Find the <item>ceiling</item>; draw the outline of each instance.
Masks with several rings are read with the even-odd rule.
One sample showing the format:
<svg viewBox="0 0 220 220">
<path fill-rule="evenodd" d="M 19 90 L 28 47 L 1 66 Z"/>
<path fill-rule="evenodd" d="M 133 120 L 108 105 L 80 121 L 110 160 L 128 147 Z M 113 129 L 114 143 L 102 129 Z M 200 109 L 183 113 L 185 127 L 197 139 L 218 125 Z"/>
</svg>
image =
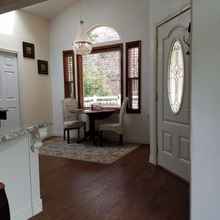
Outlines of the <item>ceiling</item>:
<svg viewBox="0 0 220 220">
<path fill-rule="evenodd" d="M 74 3 L 78 1 L 76 0 L 48 0 L 48 1 L 41 3 L 22 9 L 32 14 L 36 15 L 49 19 L 51 19 L 57 15 L 61 12 L 66 8 L 73 4 Z"/>
<path fill-rule="evenodd" d="M 4 13 L 9 11 L 14 10 L 21 8 L 26 7 L 30 5 L 44 1 L 46 0 L 0 0 L 0 13 Z"/>
</svg>

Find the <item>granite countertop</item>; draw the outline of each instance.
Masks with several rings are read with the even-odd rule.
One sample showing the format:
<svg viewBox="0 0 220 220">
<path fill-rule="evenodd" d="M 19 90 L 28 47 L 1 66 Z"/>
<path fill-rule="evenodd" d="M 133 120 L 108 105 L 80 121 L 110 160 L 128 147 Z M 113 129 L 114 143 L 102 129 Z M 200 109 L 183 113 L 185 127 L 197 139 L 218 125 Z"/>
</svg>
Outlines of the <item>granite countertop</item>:
<svg viewBox="0 0 220 220">
<path fill-rule="evenodd" d="M 5 142 L 13 140 L 17 138 L 28 134 L 32 134 L 33 135 L 37 131 L 42 128 L 47 128 L 52 124 L 48 123 L 45 123 L 45 122 L 43 123 L 35 123 L 30 126 L 25 126 L 17 128 L 11 129 L 0 128 L 0 144 L 5 143 Z"/>
</svg>

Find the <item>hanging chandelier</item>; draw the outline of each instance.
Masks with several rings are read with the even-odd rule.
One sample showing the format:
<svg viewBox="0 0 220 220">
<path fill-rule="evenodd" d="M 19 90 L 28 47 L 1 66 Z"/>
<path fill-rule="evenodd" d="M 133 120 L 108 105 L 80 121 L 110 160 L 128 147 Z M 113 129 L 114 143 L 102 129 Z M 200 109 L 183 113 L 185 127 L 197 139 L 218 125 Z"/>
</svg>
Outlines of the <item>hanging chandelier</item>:
<svg viewBox="0 0 220 220">
<path fill-rule="evenodd" d="M 91 53 L 92 49 L 92 43 L 89 39 L 87 32 L 84 28 L 84 22 L 82 19 L 80 22 L 80 29 L 75 41 L 74 40 L 73 49 L 74 50 L 76 54 L 81 55 L 87 55 Z"/>
</svg>

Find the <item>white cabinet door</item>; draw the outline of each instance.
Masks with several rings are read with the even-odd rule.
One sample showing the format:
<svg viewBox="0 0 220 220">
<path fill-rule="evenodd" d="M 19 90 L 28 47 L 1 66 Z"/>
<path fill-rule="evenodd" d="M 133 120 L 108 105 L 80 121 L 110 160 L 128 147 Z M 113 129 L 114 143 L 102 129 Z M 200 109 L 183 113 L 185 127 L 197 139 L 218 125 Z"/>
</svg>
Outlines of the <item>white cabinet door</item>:
<svg viewBox="0 0 220 220">
<path fill-rule="evenodd" d="M 20 124 L 19 100 L 18 79 L 18 74 L 17 59 L 16 55 L 8 53 L 0 53 L 0 107 L 7 109 L 8 109 L 8 113 L 7 114 L 8 118 L 6 121 L 2 121 L 2 123 L 3 127 L 8 128 L 15 128 L 19 126 Z"/>
<path fill-rule="evenodd" d="M 158 28 L 158 61 L 157 65 L 158 73 L 158 138 L 158 161 L 159 165 L 179 176 L 187 180 L 190 180 L 190 78 L 190 59 L 189 48 L 185 41 L 189 35 L 187 30 L 190 24 L 191 14 L 190 9 L 165 23 Z"/>
</svg>

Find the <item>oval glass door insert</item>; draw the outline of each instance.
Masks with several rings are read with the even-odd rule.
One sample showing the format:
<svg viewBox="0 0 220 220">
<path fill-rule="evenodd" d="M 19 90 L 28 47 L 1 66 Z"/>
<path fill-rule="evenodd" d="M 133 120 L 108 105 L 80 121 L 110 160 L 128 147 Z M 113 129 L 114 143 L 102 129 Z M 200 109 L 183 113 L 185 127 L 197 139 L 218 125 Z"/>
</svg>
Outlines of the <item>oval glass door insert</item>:
<svg viewBox="0 0 220 220">
<path fill-rule="evenodd" d="M 180 111 L 182 103 L 184 86 L 184 53 L 183 48 L 181 42 L 178 40 L 172 44 L 168 65 L 168 94 L 170 106 L 173 113 L 176 114 Z"/>
</svg>

